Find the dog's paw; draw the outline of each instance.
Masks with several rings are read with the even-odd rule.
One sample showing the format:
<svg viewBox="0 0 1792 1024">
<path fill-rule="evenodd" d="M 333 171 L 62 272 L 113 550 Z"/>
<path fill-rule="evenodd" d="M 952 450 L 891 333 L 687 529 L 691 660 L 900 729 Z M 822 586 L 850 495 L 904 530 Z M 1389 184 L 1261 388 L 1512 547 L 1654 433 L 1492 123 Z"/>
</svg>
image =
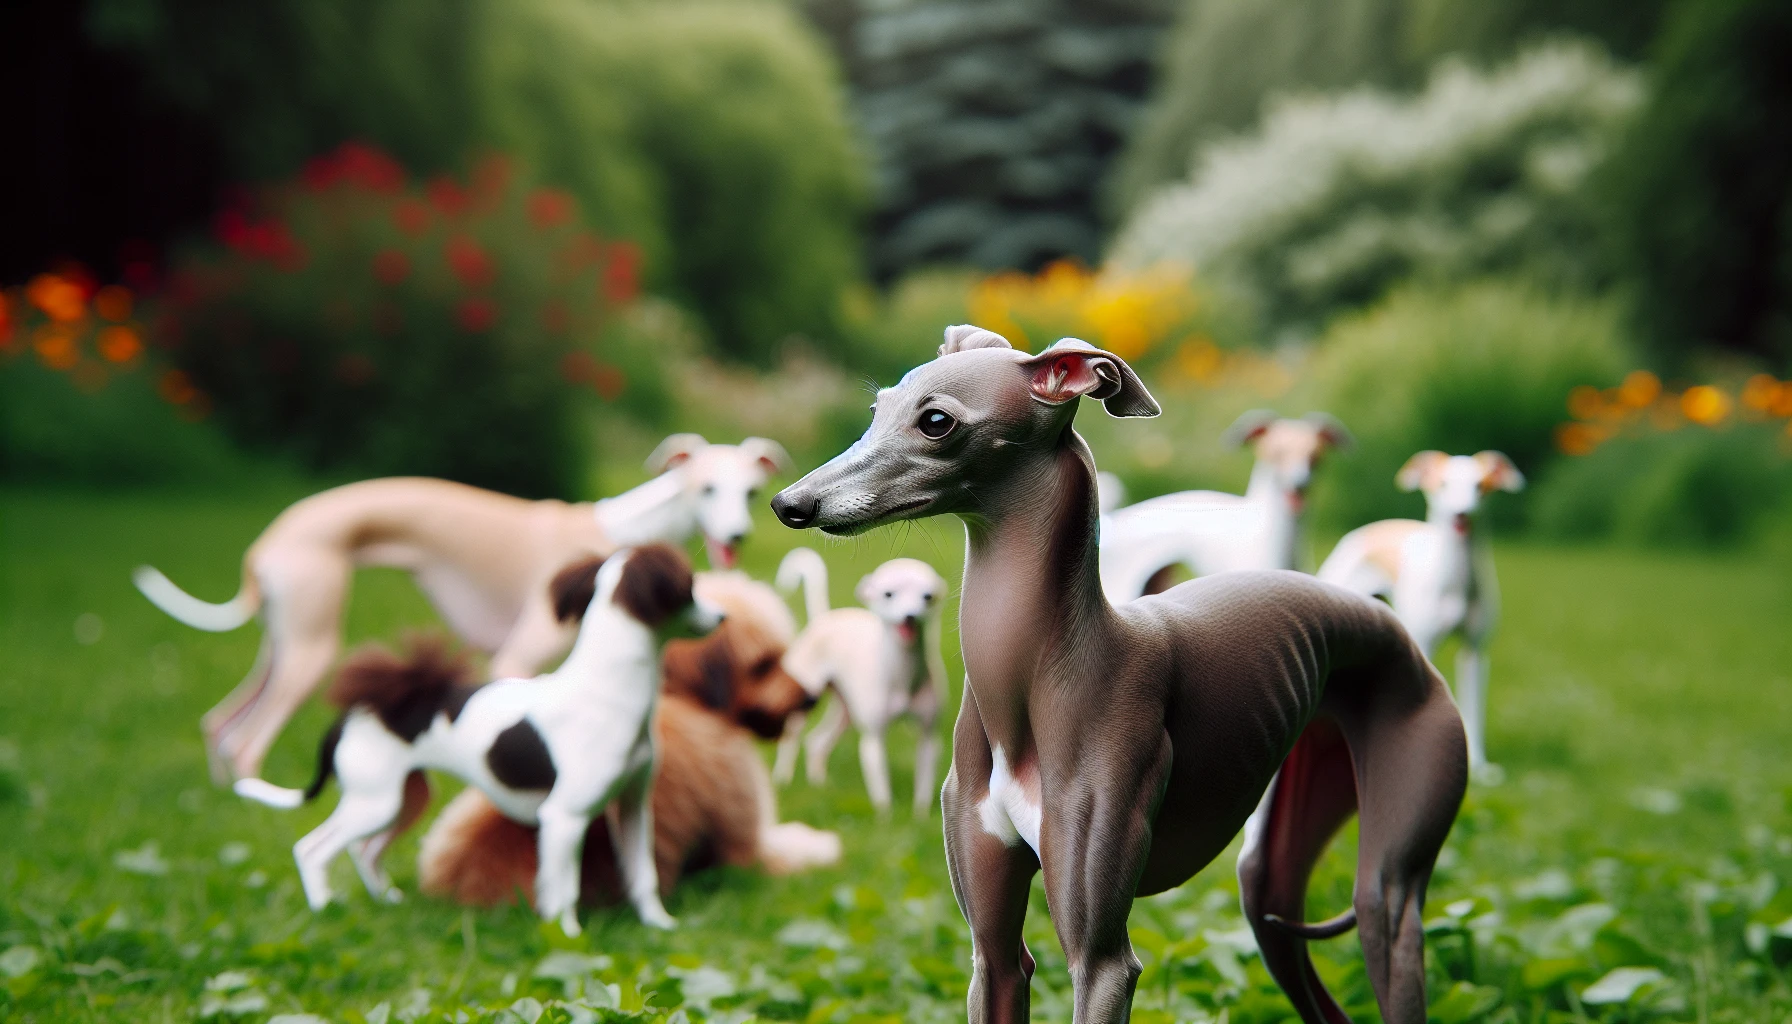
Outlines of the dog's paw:
<svg viewBox="0 0 1792 1024">
<path fill-rule="evenodd" d="M 651 928 L 670 931 L 677 927 L 677 920 L 662 907 L 650 907 L 641 909 L 640 918 L 645 925 Z"/>
<path fill-rule="evenodd" d="M 395 905 L 403 902 L 405 897 L 403 891 L 396 887 L 388 887 L 383 894 L 383 898 L 386 903 Z"/>
<path fill-rule="evenodd" d="M 559 923 L 563 933 L 570 938 L 577 938 L 583 933 L 578 920 L 576 910 L 568 909 L 559 916 Z"/>
</svg>

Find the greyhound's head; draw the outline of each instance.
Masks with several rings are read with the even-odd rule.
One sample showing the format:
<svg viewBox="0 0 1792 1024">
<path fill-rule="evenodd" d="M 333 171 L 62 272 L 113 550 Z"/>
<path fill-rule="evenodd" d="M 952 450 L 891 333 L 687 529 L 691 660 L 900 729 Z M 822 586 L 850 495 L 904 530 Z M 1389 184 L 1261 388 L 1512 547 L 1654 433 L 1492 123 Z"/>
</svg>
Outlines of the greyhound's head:
<svg viewBox="0 0 1792 1024">
<path fill-rule="evenodd" d="M 698 434 L 685 433 L 668 436 L 648 458 L 646 467 L 653 473 L 678 472 L 682 496 L 694 512 L 696 523 L 703 536 L 711 565 L 718 569 L 733 569 L 738 556 L 738 547 L 752 529 L 750 503 L 772 474 L 789 470 L 789 457 L 776 441 L 749 436 L 738 445 L 711 444 Z"/>
<path fill-rule="evenodd" d="M 938 614 L 947 591 L 947 583 L 930 565 L 913 558 L 899 558 L 885 562 L 859 582 L 855 593 L 859 601 L 897 631 L 904 642 L 913 644 L 926 620 Z"/>
<path fill-rule="evenodd" d="M 1003 511 L 988 504 L 1004 500 L 1005 484 L 1031 460 L 1048 457 L 1075 417 L 1076 399 L 1085 395 L 1101 400 L 1114 416 L 1156 416 L 1161 410 L 1130 367 L 1118 357 L 1069 338 L 1034 356 L 1016 351 L 999 335 L 966 324 L 948 328 L 939 357 L 910 371 L 897 385 L 878 392 L 871 426 L 851 448 L 778 494 L 771 505 L 782 522 L 794 528 L 818 527 L 837 536 L 858 533 L 886 523 L 941 514 L 990 515 Z"/>
<path fill-rule="evenodd" d="M 1279 493 L 1286 495 L 1294 511 L 1299 512 L 1304 505 L 1305 493 L 1315 468 L 1329 450 L 1349 448 L 1352 443 L 1351 435 L 1337 419 L 1323 412 L 1312 412 L 1300 419 L 1282 418 L 1267 409 L 1245 412 L 1227 431 L 1224 437 L 1234 446 L 1252 446 L 1256 459 L 1253 484 L 1261 477 Z"/>
<path fill-rule="evenodd" d="M 1396 475 L 1396 484 L 1403 491 L 1422 491 L 1427 499 L 1429 520 L 1436 524 L 1449 524 L 1460 532 L 1467 532 L 1472 517 L 1485 495 L 1496 490 L 1517 492 L 1523 489 L 1526 480 L 1508 457 L 1499 451 L 1487 450 L 1472 456 L 1452 456 L 1440 451 L 1428 450 L 1413 455 Z"/>
</svg>

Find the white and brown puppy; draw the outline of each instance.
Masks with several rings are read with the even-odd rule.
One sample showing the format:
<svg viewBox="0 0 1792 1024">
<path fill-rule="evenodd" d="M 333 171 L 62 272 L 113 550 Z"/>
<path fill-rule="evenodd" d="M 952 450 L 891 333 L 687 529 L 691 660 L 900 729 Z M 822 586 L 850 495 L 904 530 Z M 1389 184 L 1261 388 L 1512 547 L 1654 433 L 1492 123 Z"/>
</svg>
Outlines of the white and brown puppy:
<svg viewBox="0 0 1792 1024">
<path fill-rule="evenodd" d="M 1328 414 L 1313 411 L 1300 419 L 1285 419 L 1261 408 L 1243 415 L 1225 431 L 1228 443 L 1251 446 L 1258 456 L 1243 496 L 1216 491 L 1181 491 L 1109 511 L 1107 495 L 1120 493 L 1110 483 L 1104 488 L 1101 528 L 1101 587 L 1114 604 L 1168 589 L 1175 566 L 1183 566 L 1198 577 L 1235 569 L 1294 569 L 1300 552 L 1301 518 L 1306 509 L 1307 486 L 1319 461 L 1329 451 L 1350 446 L 1350 432 Z"/>
<path fill-rule="evenodd" d="M 935 775 L 940 744 L 935 723 L 947 688 L 940 647 L 939 616 L 948 584 L 932 567 L 915 559 L 901 558 L 886 562 L 861 580 L 855 592 L 864 607 L 829 610 L 826 565 L 814 550 L 797 547 L 781 563 L 777 579 L 781 590 L 803 587 L 809 622 L 783 658 L 784 669 L 817 698 L 830 687 L 837 695 L 803 743 L 810 783 L 825 783 L 829 755 L 849 723 L 859 731 L 861 769 L 873 805 L 882 813 L 892 804 L 885 736 L 889 724 L 906 713 L 917 717 L 921 732 L 915 760 L 914 814 L 927 816 L 935 798 Z M 774 777 L 784 783 L 794 776 L 803 717 L 793 716 L 779 748 Z"/>
<path fill-rule="evenodd" d="M 1429 507 L 1426 522 L 1397 518 L 1368 524 L 1345 535 L 1319 570 L 1319 578 L 1386 599 L 1429 658 L 1448 635 L 1462 636 L 1454 688 L 1467 733 L 1471 770 L 1484 778 L 1490 770 L 1485 754 L 1485 716 L 1488 664 L 1487 645 L 1498 616 L 1498 587 L 1490 555 L 1475 539 L 1474 516 L 1485 495 L 1493 491 L 1522 491 L 1525 478 L 1503 453 L 1489 450 L 1470 456 L 1451 456 L 1439 451 L 1425 451 L 1412 456 L 1395 477 L 1401 491 L 1423 491 Z"/>
<path fill-rule="evenodd" d="M 214 778 L 255 777 L 284 724 L 322 680 L 339 651 L 341 618 L 354 569 L 380 565 L 408 571 L 449 626 L 477 649 L 491 653 L 493 677 L 530 676 L 566 650 L 574 631 L 554 618 L 546 586 L 555 573 L 577 557 L 607 555 L 621 547 L 658 542 L 680 543 L 701 532 L 713 566 L 731 568 L 738 545 L 751 529 L 750 501 L 772 473 L 788 468 L 788 458 L 778 443 L 750 437 L 738 445 L 711 445 L 697 434 L 676 434 L 661 443 L 646 462 L 655 478 L 619 496 L 593 503 L 530 501 L 443 480 L 393 477 L 354 483 L 312 495 L 282 512 L 244 555 L 241 590 L 221 606 L 194 599 L 150 566 L 135 571 L 136 586 L 158 607 L 188 625 L 212 631 L 234 630 L 260 612 L 266 627 L 257 662 L 243 682 L 201 720 Z"/>
<path fill-rule="evenodd" d="M 273 806 L 292 807 L 317 794 L 332 772 L 341 782 L 343 797 L 330 818 L 295 844 L 294 852 L 309 904 L 318 910 L 330 901 L 327 865 L 353 844 L 372 839 L 400 817 L 408 778 L 421 768 L 451 772 L 478 788 L 509 817 L 538 827 L 539 867 L 535 887 L 537 912 L 576 936 L 582 844 L 593 816 L 605 813 L 627 895 L 644 924 L 669 929 L 675 923 L 661 903 L 652 850 L 653 829 L 649 791 L 654 765 L 652 718 L 659 698 L 661 647 L 670 632 L 714 627 L 722 615 L 693 598 L 691 566 L 681 553 L 664 544 L 619 551 L 595 573 L 575 647 L 557 671 L 531 679 L 505 679 L 472 688 L 423 661 L 408 662 L 381 653 L 345 667 L 336 693 L 346 710 L 321 744 L 317 777 L 305 792 L 278 787 L 257 778 L 237 781 L 238 794 Z M 392 890 L 372 862 L 356 857 L 364 881 L 376 896 L 389 898 Z M 578 598 L 562 593 L 562 604 Z"/>
<path fill-rule="evenodd" d="M 780 659 L 796 634 L 795 619 L 775 591 L 738 573 L 699 573 L 695 593 L 726 612 L 725 622 L 706 638 L 668 642 L 664 657 L 664 694 L 655 723 L 659 757 L 652 789 L 655 858 L 662 895 L 669 894 L 682 875 L 713 865 L 757 868 L 777 876 L 838 863 L 842 850 L 838 835 L 797 822 L 780 822 L 771 778 L 752 737 L 777 738 L 789 716 L 811 706 L 814 700 L 780 668 Z M 538 861 L 535 831 L 505 817 L 476 789 L 467 789 L 450 802 L 425 835 L 418 859 L 420 889 L 425 893 L 476 906 L 494 906 L 532 897 Z M 605 820 L 593 820 L 584 849 L 581 899 L 587 906 L 614 901 L 623 895 Z"/>
</svg>

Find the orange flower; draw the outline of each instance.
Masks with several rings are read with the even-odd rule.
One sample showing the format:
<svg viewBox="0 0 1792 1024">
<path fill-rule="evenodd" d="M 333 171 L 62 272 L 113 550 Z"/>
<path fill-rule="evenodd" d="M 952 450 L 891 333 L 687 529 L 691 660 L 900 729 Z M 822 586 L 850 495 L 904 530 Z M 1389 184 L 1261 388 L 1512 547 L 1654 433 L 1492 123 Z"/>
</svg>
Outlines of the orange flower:
<svg viewBox="0 0 1792 1024">
<path fill-rule="evenodd" d="M 1699 385 L 1686 389 L 1680 400 L 1681 410 L 1688 420 L 1710 428 L 1722 422 L 1731 414 L 1733 402 L 1725 392 L 1711 385 Z"/>
<path fill-rule="evenodd" d="M 143 349 L 143 344 L 136 330 L 127 326 L 112 326 L 104 329 L 98 334 L 97 347 L 102 357 L 110 362 L 120 364 L 129 363 L 138 357 Z"/>
<path fill-rule="evenodd" d="M 94 298 L 94 307 L 105 320 L 121 323 L 130 319 L 133 305 L 133 295 L 129 289 L 116 285 L 101 288 Z"/>
<path fill-rule="evenodd" d="M 1755 374 L 1747 380 L 1740 394 L 1740 403 L 1747 409 L 1761 413 L 1770 412 L 1779 394 L 1780 384 L 1775 378 L 1767 374 Z"/>
<path fill-rule="evenodd" d="M 1582 385 L 1571 389 L 1567 401 L 1567 408 L 1571 415 L 1581 420 L 1593 420 L 1599 418 L 1604 406 L 1604 397 L 1598 388 L 1587 385 Z"/>
<path fill-rule="evenodd" d="M 1579 456 L 1590 454 L 1609 436 L 1609 428 L 1582 422 L 1571 422 L 1558 425 L 1555 432 L 1555 438 L 1558 449 L 1571 456 Z"/>
<path fill-rule="evenodd" d="M 157 391 L 168 402 L 177 406 L 186 406 L 200 397 L 200 392 L 186 372 L 176 369 L 171 369 L 164 372 L 158 380 Z"/>
<path fill-rule="evenodd" d="M 51 319 L 64 323 L 80 320 L 85 314 L 85 301 L 83 292 L 79 285 L 59 275 L 46 273 L 38 275 L 26 287 L 26 297 Z"/>
<path fill-rule="evenodd" d="M 1648 407 L 1661 394 L 1661 383 L 1659 378 L 1648 370 L 1635 370 L 1626 375 L 1618 390 L 1618 397 L 1623 404 L 1633 409 L 1642 409 Z"/>
<path fill-rule="evenodd" d="M 67 329 L 59 326 L 46 325 L 38 331 L 34 340 L 34 348 L 43 364 L 53 370 L 64 371 L 72 369 L 80 360 L 80 353 L 74 337 Z"/>
</svg>

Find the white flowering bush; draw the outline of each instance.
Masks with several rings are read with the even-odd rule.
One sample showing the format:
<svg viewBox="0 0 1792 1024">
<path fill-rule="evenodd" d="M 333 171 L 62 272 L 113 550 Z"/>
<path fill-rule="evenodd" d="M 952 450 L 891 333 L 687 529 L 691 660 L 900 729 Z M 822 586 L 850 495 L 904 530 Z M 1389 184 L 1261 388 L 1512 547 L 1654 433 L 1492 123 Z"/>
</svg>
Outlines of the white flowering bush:
<svg viewBox="0 0 1792 1024">
<path fill-rule="evenodd" d="M 1409 99 L 1370 89 L 1284 100 L 1269 112 L 1259 133 L 1212 145 L 1199 156 L 1190 180 L 1158 191 L 1129 218 L 1113 245 L 1111 259 L 1127 268 L 1169 261 L 1191 265 L 1208 281 L 1239 291 L 1272 333 L 1310 335 L 1335 311 L 1372 301 L 1401 279 L 1417 276 L 1447 280 L 1516 269 L 1534 270 L 1557 282 L 1598 283 L 1598 223 L 1581 187 L 1620 124 L 1638 107 L 1644 91 L 1639 76 L 1589 45 L 1558 41 L 1531 48 L 1500 69 L 1485 73 L 1453 60 L 1440 64 L 1422 93 Z"/>
</svg>

